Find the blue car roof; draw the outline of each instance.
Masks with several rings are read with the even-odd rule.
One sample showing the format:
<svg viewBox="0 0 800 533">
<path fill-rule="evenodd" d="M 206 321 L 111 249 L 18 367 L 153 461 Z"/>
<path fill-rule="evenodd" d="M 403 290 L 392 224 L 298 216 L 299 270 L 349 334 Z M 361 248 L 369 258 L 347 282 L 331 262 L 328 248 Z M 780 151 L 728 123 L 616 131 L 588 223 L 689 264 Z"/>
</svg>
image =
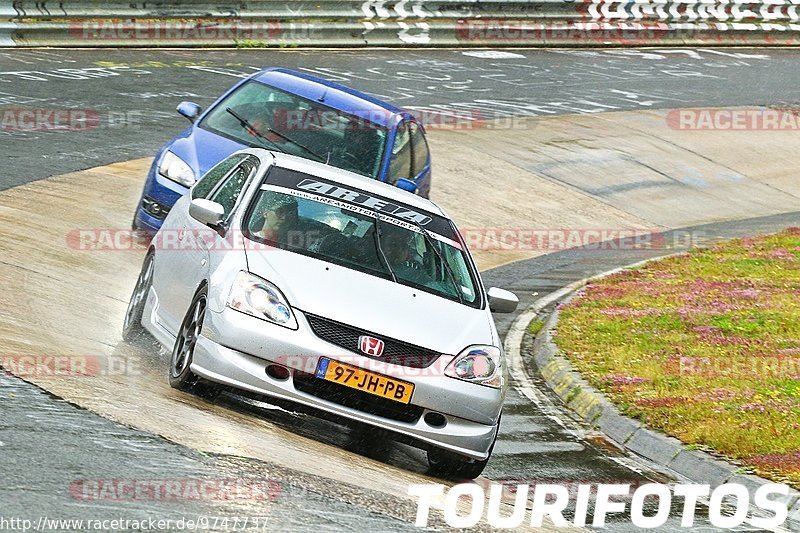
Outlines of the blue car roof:
<svg viewBox="0 0 800 533">
<path fill-rule="evenodd" d="M 369 120 L 381 126 L 391 126 L 394 117 L 400 114 L 403 110 L 393 105 L 362 92 L 318 77 L 284 68 L 268 68 L 254 75 L 253 79 L 301 96 L 310 100 L 319 101 L 323 94 L 325 99 L 321 103 L 337 110 Z"/>
</svg>

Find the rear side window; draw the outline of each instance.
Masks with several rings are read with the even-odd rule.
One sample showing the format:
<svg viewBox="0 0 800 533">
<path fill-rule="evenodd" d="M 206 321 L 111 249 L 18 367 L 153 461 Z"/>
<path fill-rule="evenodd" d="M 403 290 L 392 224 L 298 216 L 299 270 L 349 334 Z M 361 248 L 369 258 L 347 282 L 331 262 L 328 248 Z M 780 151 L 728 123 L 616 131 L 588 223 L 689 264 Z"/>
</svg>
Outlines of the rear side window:
<svg viewBox="0 0 800 533">
<path fill-rule="evenodd" d="M 191 194 L 193 199 L 200 198 L 208 198 L 209 195 L 229 172 L 240 162 L 247 156 L 244 154 L 236 154 L 227 158 L 208 171 L 196 184 L 192 190 Z"/>
<path fill-rule="evenodd" d="M 411 171 L 412 155 L 409 129 L 408 124 L 405 122 L 398 127 L 392 151 L 388 176 L 387 175 L 387 182 L 395 185 L 399 178 L 412 178 Z"/>
<path fill-rule="evenodd" d="M 254 173 L 257 167 L 255 158 L 249 157 L 230 173 L 218 188 L 214 191 L 209 199 L 222 205 L 225 211 L 226 217 L 230 215 L 237 203 L 244 186 L 248 180 Z"/>
<path fill-rule="evenodd" d="M 427 163 L 429 155 L 429 148 L 422 128 L 417 123 L 410 123 L 409 128 L 412 147 L 412 169 L 410 177 L 415 178 L 423 171 Z"/>
</svg>

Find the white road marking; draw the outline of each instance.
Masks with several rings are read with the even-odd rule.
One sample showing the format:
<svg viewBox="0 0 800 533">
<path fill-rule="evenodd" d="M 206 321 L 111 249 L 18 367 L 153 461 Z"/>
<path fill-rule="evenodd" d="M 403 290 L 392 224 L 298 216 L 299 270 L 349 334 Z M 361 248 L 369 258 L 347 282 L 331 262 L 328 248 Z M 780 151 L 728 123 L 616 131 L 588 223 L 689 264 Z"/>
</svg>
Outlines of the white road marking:
<svg viewBox="0 0 800 533">
<path fill-rule="evenodd" d="M 525 56 L 521 54 L 509 52 L 501 51 L 490 51 L 468 51 L 462 52 L 462 55 L 486 59 L 504 59 L 521 58 L 525 58 Z"/>
<path fill-rule="evenodd" d="M 509 370 L 513 380 L 513 385 L 517 391 L 534 403 L 546 416 L 554 421 L 564 430 L 577 438 L 581 438 L 579 432 L 574 429 L 573 424 L 568 424 L 564 421 L 565 416 L 561 410 L 555 406 L 551 400 L 538 389 L 525 370 L 521 352 L 521 345 L 528 325 L 543 308 L 565 296 L 579 285 L 571 284 L 538 300 L 517 317 L 507 333 L 504 343 L 504 348 L 509 364 Z"/>
</svg>

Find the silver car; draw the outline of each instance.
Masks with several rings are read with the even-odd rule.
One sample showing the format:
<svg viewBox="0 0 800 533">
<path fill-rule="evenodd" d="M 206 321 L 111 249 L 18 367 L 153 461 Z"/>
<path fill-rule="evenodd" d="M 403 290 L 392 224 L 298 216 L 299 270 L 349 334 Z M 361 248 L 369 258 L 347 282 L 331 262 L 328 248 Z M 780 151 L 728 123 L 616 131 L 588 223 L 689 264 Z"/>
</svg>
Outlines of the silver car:
<svg viewBox="0 0 800 533">
<path fill-rule="evenodd" d="M 291 401 L 311 409 L 387 430 L 398 438 L 426 450 L 432 472 L 445 477 L 472 479 L 482 472 L 493 450 L 509 375 L 491 312 L 513 312 L 518 298 L 503 289 L 484 289 L 477 269 L 455 225 L 436 204 L 396 188 L 324 164 L 257 148 L 235 153 L 212 169 L 175 205 L 151 243 L 126 314 L 124 333 L 128 339 L 145 329 L 172 353 L 169 378 L 172 387 L 184 390 L 231 388 L 252 395 Z"/>
</svg>

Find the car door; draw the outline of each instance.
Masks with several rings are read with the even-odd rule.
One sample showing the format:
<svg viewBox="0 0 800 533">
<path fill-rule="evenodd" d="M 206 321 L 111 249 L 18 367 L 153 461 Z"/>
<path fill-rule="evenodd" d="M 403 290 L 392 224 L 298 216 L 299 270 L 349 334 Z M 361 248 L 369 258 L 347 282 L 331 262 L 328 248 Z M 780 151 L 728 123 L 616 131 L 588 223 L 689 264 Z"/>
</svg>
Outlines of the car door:
<svg viewBox="0 0 800 533">
<path fill-rule="evenodd" d="M 431 170 L 430 161 L 430 152 L 424 130 L 417 122 L 411 121 L 408 125 L 412 156 L 411 169 L 412 180 L 417 184 L 419 193 L 426 195 L 430 187 L 429 179 Z"/>
<path fill-rule="evenodd" d="M 249 183 L 257 173 L 260 166 L 260 160 L 255 156 L 248 156 L 225 179 L 209 196 L 208 199 L 223 206 L 225 217 L 223 224 L 229 230 L 222 233 L 216 232 L 208 234 L 204 244 L 206 252 L 205 258 L 207 262 L 209 272 L 215 272 L 226 253 L 243 253 L 241 235 L 235 235 L 230 231 L 239 231 L 230 224 L 242 200 L 242 195 L 247 189 Z M 204 279 L 209 279 L 207 274 Z"/>
<path fill-rule="evenodd" d="M 190 200 L 197 198 L 209 198 L 247 156 L 240 154 L 236 154 L 225 159 L 206 173 L 187 194 L 180 199 L 170 213 L 156 239 L 156 259 L 154 277 L 154 287 L 159 299 L 158 321 L 174 334 L 177 330 L 207 267 L 207 248 L 205 239 L 215 231 L 189 216 Z"/>
<path fill-rule="evenodd" d="M 418 186 L 426 180 L 430 172 L 429 151 L 423 128 L 415 121 L 406 119 L 397 128 L 392 148 L 386 182 L 396 186 L 399 179 L 406 179 L 412 181 Z"/>
</svg>

